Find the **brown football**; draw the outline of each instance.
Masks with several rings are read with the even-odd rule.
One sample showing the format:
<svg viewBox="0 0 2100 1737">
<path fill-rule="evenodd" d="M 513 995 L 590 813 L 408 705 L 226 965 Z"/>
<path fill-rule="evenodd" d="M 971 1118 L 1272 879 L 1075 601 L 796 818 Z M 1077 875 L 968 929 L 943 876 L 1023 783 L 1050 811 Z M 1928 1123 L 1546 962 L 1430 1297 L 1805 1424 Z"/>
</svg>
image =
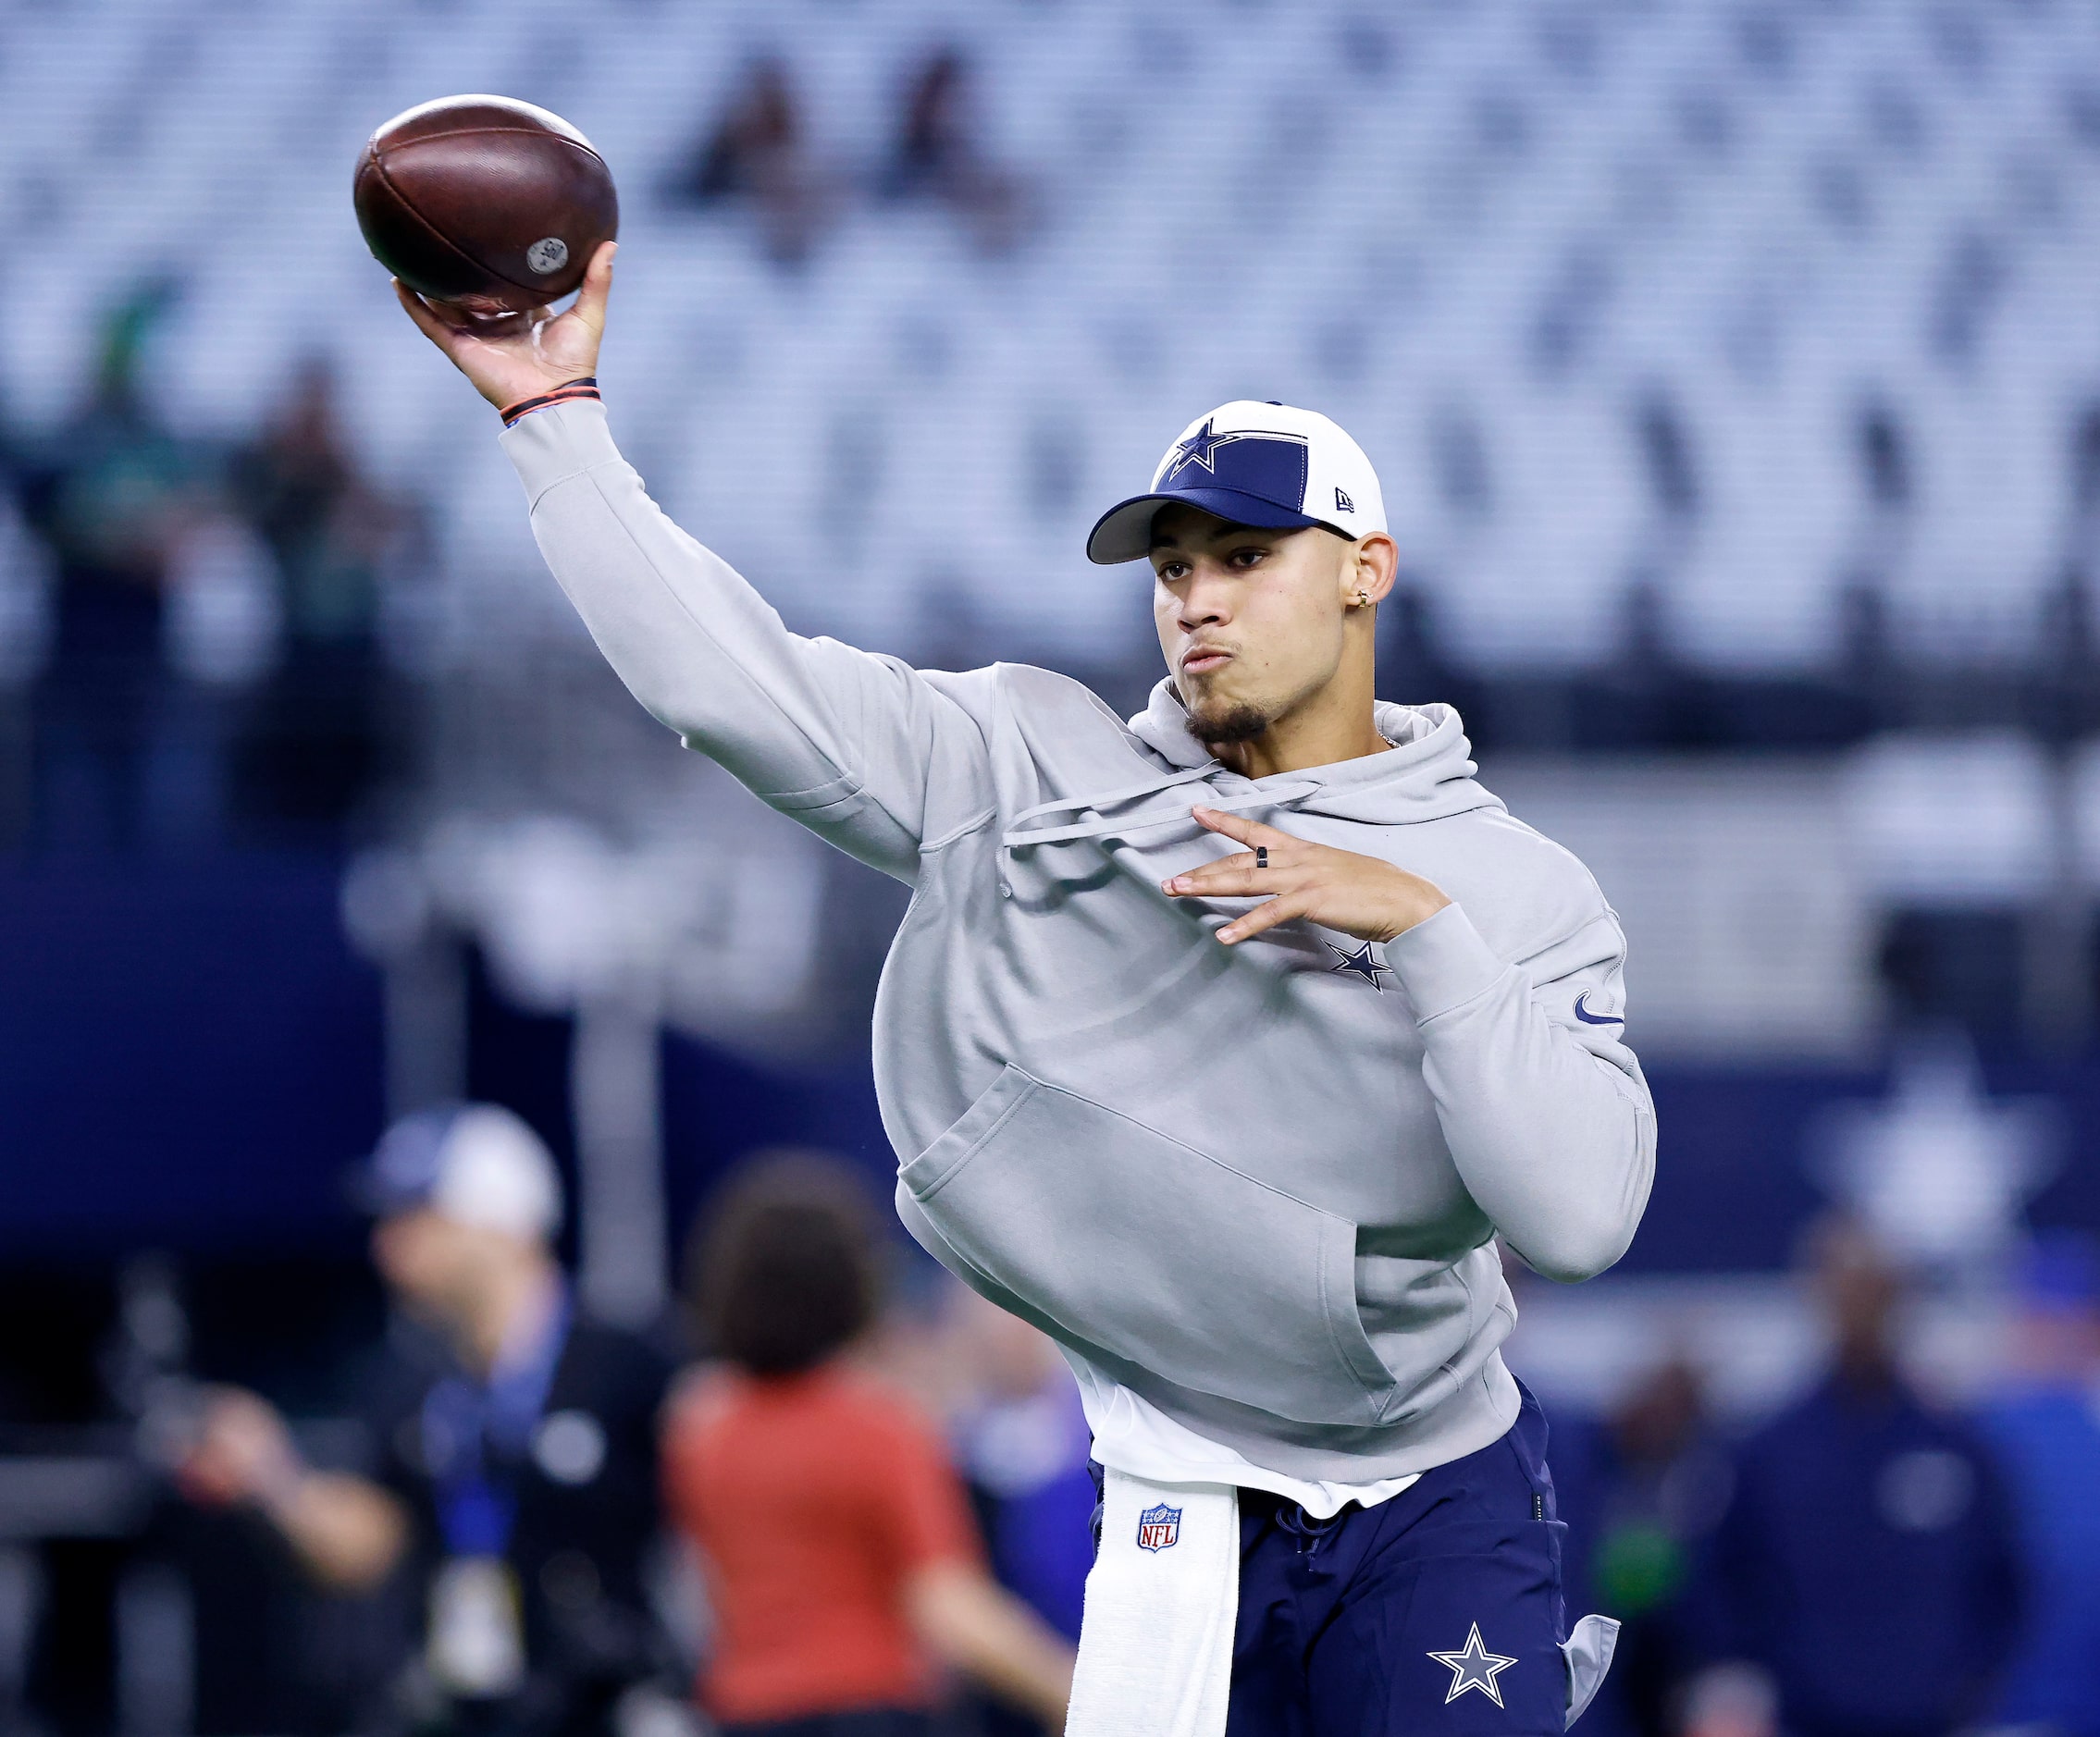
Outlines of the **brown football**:
<svg viewBox="0 0 2100 1737">
<path fill-rule="evenodd" d="M 608 167 L 581 132 L 550 112 L 520 101 L 491 95 L 460 95 L 421 104 L 392 118 L 374 133 L 360 154 L 352 189 L 359 225 L 371 252 L 396 277 L 425 296 L 484 315 L 517 313 L 552 302 L 578 288 L 594 249 L 618 233 L 617 197 Z"/>
</svg>

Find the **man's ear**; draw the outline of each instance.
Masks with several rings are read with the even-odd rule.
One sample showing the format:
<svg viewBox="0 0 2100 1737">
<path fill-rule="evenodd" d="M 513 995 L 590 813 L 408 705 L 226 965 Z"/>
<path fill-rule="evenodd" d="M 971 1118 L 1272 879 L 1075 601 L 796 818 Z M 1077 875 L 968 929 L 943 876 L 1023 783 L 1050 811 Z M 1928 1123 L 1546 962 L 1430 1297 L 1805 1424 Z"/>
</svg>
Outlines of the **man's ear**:
<svg viewBox="0 0 2100 1737">
<path fill-rule="evenodd" d="M 1397 577 L 1398 548 L 1392 538 L 1384 533 L 1372 533 L 1355 542 L 1351 548 L 1349 560 L 1344 563 L 1344 603 L 1360 608 L 1359 593 L 1365 604 L 1376 605 L 1390 594 Z"/>
</svg>

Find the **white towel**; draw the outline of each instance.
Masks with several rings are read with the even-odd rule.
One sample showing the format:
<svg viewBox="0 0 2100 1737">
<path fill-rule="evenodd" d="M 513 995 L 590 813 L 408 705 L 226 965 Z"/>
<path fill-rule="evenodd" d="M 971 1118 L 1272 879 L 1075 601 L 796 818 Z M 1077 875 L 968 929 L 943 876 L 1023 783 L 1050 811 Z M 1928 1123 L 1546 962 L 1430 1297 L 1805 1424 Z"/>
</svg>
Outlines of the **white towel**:
<svg viewBox="0 0 2100 1737">
<path fill-rule="evenodd" d="M 1225 1731 L 1239 1589 L 1239 1521 L 1237 1490 L 1229 1484 L 1154 1483 L 1110 1468 L 1106 1471 L 1102 1546 L 1088 1578 L 1067 1737 L 1221 1737 Z"/>
</svg>

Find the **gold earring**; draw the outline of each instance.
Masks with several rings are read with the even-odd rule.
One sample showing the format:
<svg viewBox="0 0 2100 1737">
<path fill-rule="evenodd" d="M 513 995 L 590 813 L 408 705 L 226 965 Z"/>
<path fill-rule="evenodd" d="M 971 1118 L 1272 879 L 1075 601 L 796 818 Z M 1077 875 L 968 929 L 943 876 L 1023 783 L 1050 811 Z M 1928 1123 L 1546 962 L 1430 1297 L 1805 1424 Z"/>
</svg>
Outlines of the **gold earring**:
<svg viewBox="0 0 2100 1737">
<path fill-rule="evenodd" d="M 1355 601 L 1359 607 L 1367 605 L 1370 600 L 1367 591 L 1360 588 L 1356 594 Z"/>
</svg>

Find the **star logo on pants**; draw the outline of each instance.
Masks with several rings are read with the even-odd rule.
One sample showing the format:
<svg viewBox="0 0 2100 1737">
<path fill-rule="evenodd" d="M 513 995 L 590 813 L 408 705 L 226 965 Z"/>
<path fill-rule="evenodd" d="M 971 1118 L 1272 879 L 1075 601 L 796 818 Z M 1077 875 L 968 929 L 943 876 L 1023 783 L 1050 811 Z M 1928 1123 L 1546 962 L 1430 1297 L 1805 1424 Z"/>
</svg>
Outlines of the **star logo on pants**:
<svg viewBox="0 0 2100 1737">
<path fill-rule="evenodd" d="M 1469 1690 L 1478 1689 L 1488 1695 L 1499 1708 L 1504 1702 L 1496 1680 L 1498 1674 L 1518 1661 L 1513 1657 L 1493 1655 L 1485 1649 L 1477 1622 L 1472 1625 L 1464 1650 L 1452 1652 L 1430 1652 L 1427 1657 L 1452 1672 L 1452 1681 L 1445 1698 L 1446 1706 Z"/>
</svg>

